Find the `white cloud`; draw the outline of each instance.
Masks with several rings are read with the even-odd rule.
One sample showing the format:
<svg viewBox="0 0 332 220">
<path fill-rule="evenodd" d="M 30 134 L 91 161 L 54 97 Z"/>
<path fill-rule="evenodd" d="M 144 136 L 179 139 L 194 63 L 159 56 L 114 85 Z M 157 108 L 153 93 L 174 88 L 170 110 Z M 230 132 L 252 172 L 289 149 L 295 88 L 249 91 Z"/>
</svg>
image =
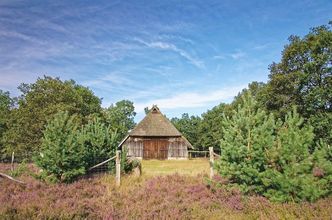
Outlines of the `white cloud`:
<svg viewBox="0 0 332 220">
<path fill-rule="evenodd" d="M 129 78 L 125 77 L 123 73 L 117 72 L 112 72 L 114 73 L 110 73 L 97 78 L 97 79 L 90 80 L 82 82 L 85 86 L 102 87 L 106 87 L 114 85 L 122 86 L 125 85 L 130 85 L 133 83 Z"/>
<path fill-rule="evenodd" d="M 241 51 L 240 51 L 230 54 L 231 57 L 236 60 L 243 58 L 243 57 L 247 54 Z"/>
<path fill-rule="evenodd" d="M 210 103 L 227 101 L 237 95 L 242 89 L 247 86 L 244 85 L 239 86 L 229 87 L 217 90 L 211 91 L 205 93 L 191 92 L 182 93 L 171 96 L 173 97 L 157 99 L 146 102 L 136 103 L 135 108 L 137 112 L 141 112 L 146 106 L 150 107 L 155 104 L 159 106 L 160 108 L 164 109 L 168 109 L 189 108 L 202 107 Z"/>
<path fill-rule="evenodd" d="M 204 66 L 204 62 L 196 58 L 191 55 L 186 51 L 177 47 L 176 45 L 170 43 L 159 41 L 149 42 L 151 43 L 142 40 L 140 39 L 135 38 L 135 40 L 141 43 L 150 48 L 155 48 L 159 49 L 168 50 L 175 52 L 190 62 L 190 63 L 199 68 L 203 68 Z"/>
<path fill-rule="evenodd" d="M 213 59 L 219 60 L 223 60 L 226 59 L 226 56 L 224 55 L 217 55 L 213 56 Z"/>
</svg>

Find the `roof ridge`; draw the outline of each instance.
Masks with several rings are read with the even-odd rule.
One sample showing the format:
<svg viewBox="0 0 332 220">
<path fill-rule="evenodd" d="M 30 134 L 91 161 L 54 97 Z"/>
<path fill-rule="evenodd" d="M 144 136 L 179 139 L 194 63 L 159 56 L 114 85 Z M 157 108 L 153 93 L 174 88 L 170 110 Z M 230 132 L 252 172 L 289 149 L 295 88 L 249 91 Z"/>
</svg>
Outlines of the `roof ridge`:
<svg viewBox="0 0 332 220">
<path fill-rule="evenodd" d="M 156 105 L 155 104 L 147 114 L 135 127 L 129 134 L 131 136 L 182 136 L 182 135 L 176 128 L 168 118 L 164 115 L 162 113 Z"/>
</svg>

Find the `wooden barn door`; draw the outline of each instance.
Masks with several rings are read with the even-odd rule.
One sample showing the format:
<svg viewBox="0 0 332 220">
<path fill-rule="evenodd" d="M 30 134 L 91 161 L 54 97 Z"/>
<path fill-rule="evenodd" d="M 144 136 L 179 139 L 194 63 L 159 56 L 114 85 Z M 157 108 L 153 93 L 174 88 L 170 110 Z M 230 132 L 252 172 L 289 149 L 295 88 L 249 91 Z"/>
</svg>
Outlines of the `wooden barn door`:
<svg viewBox="0 0 332 220">
<path fill-rule="evenodd" d="M 143 159 L 167 159 L 168 155 L 168 140 L 152 139 L 150 140 L 144 140 L 143 155 Z"/>
</svg>

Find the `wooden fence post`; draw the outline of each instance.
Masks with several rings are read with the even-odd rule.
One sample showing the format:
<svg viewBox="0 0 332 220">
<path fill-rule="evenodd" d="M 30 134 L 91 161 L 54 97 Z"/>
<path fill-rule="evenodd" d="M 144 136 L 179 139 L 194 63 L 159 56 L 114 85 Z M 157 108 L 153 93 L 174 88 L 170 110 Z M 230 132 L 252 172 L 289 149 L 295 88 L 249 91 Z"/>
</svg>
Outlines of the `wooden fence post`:
<svg viewBox="0 0 332 220">
<path fill-rule="evenodd" d="M 116 186 L 120 186 L 121 181 L 120 177 L 121 179 L 120 175 L 121 171 L 121 162 L 120 153 L 121 151 L 119 150 L 117 151 L 116 152 Z"/>
<path fill-rule="evenodd" d="M 214 174 L 213 166 L 214 164 L 214 156 L 213 147 L 209 147 L 210 161 L 210 178 L 213 178 Z"/>
<path fill-rule="evenodd" d="M 11 171 L 15 170 L 14 169 L 14 152 L 12 152 L 11 165 Z"/>
</svg>

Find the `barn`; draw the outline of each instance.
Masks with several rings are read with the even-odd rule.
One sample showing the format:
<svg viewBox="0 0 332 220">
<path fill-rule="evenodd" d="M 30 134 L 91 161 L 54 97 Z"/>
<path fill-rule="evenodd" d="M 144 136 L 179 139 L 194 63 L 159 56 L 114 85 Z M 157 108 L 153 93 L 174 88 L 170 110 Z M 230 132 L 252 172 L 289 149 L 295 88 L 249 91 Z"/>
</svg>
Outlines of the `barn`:
<svg viewBox="0 0 332 220">
<path fill-rule="evenodd" d="M 154 105 L 149 112 L 142 121 L 138 123 L 136 127 L 131 131 L 129 133 L 119 145 L 119 147 L 123 152 L 127 152 L 127 156 L 132 156 L 141 159 L 158 159 L 162 160 L 171 159 L 188 159 L 188 148 L 192 148 L 192 146 L 189 142 L 175 127 L 160 111 L 158 107 Z"/>
</svg>

